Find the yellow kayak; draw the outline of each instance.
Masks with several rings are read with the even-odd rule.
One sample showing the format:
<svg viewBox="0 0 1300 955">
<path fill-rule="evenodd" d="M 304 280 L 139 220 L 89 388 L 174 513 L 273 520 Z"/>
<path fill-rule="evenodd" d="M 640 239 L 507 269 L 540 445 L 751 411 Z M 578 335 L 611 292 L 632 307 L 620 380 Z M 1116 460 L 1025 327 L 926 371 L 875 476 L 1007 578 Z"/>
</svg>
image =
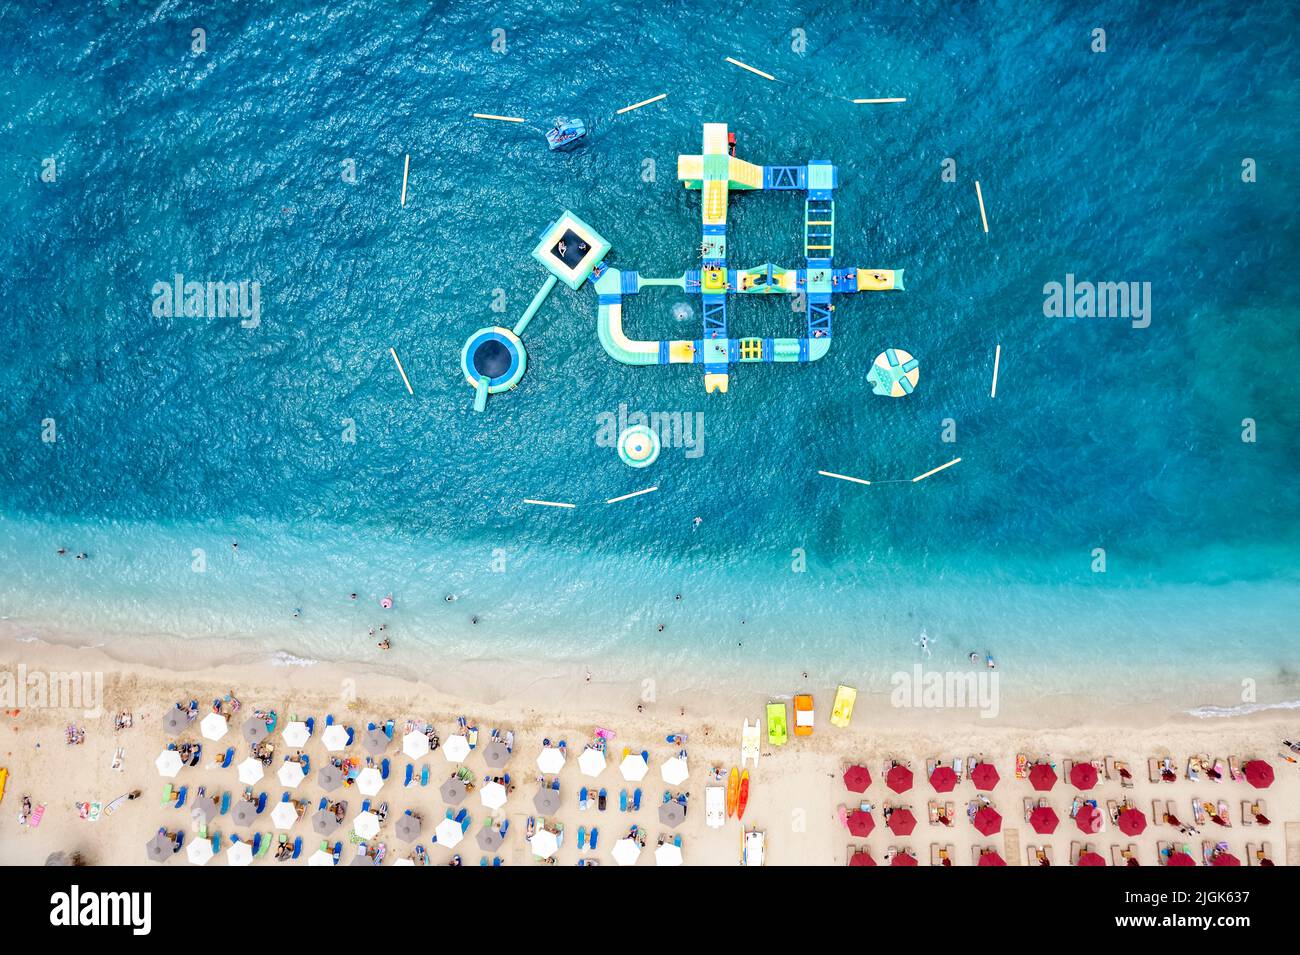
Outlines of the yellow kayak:
<svg viewBox="0 0 1300 955">
<path fill-rule="evenodd" d="M 3 799 L 9 774 L 9 769 L 0 766 L 0 801 L 4 800 Z"/>
<path fill-rule="evenodd" d="M 730 817 L 736 814 L 739 798 L 740 780 L 738 768 L 733 767 L 730 772 L 728 779 L 726 800 L 727 816 Z"/>
<path fill-rule="evenodd" d="M 855 688 L 844 685 L 839 685 L 832 710 L 831 723 L 839 728 L 847 727 L 851 720 L 857 692 Z"/>
</svg>

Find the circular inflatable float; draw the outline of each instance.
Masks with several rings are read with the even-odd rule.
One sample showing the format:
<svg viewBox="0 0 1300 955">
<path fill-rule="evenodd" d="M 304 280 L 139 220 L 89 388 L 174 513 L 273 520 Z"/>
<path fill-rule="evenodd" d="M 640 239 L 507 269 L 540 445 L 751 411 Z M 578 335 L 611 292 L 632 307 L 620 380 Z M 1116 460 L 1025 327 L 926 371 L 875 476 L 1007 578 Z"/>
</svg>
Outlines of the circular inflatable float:
<svg viewBox="0 0 1300 955">
<path fill-rule="evenodd" d="M 878 355 L 871 366 L 868 377 L 873 386 L 873 393 L 897 398 L 911 394 L 919 381 L 919 362 L 904 350 L 890 348 Z"/>
<path fill-rule="evenodd" d="M 624 430 L 619 437 L 617 447 L 620 458 L 626 465 L 636 468 L 643 468 L 653 464 L 659 455 L 661 448 L 659 437 L 655 431 L 644 425 L 634 425 Z"/>
<path fill-rule="evenodd" d="M 462 368 L 465 378 L 471 387 L 478 388 L 480 381 L 486 381 L 488 393 L 494 394 L 509 390 L 516 386 L 526 370 L 527 356 L 522 342 L 514 332 L 502 327 L 492 327 L 478 330 L 470 336 L 462 350 Z"/>
</svg>

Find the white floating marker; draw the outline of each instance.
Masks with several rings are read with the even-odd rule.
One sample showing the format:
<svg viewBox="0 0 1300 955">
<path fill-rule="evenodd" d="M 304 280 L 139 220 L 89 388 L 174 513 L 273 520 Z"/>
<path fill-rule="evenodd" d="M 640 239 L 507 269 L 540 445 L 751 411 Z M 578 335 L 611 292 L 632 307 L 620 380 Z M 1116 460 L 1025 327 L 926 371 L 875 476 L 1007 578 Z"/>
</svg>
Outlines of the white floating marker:
<svg viewBox="0 0 1300 955">
<path fill-rule="evenodd" d="M 393 359 L 409 393 L 413 395 L 413 390 L 398 356 L 393 347 L 390 347 L 390 353 Z"/>
<path fill-rule="evenodd" d="M 606 500 L 605 504 L 611 504 L 616 503 L 650 493 L 654 492 L 658 490 L 658 486 L 654 486 L 649 488 L 612 498 Z"/>
<path fill-rule="evenodd" d="M 617 110 L 616 115 L 620 115 L 643 107 L 665 99 L 667 94 L 663 93 L 640 102 L 627 106 Z"/>
<path fill-rule="evenodd" d="M 726 61 L 736 66 L 774 82 L 776 81 L 776 77 L 763 71 L 759 70 L 729 56 L 726 59 Z"/>
<path fill-rule="evenodd" d="M 555 502 L 543 500 L 531 499 L 522 499 L 525 504 L 550 507 L 572 509 L 576 507 L 574 503 Z"/>
<path fill-rule="evenodd" d="M 473 113 L 472 115 L 474 118 L 506 122 L 519 123 L 525 123 L 527 120 L 523 118 L 506 116 L 491 114 Z"/>
<path fill-rule="evenodd" d="M 405 158 L 403 179 L 400 205 L 404 207 L 406 202 L 410 160 L 409 154 L 405 154 Z"/>
<path fill-rule="evenodd" d="M 994 398 L 996 397 L 1000 360 L 1000 343 L 996 346 L 995 353 L 995 360 L 990 397 Z"/>
<path fill-rule="evenodd" d="M 868 480 L 827 471 L 819 470 L 818 474 L 826 477 L 866 485 L 870 485 L 872 482 Z"/>
<path fill-rule="evenodd" d="M 989 233 L 988 225 L 980 182 L 977 180 L 975 184 L 983 228 L 984 233 Z"/>
<path fill-rule="evenodd" d="M 908 100 L 902 97 L 897 98 L 863 98 L 853 99 L 853 104 L 881 104 L 904 103 Z"/>
<path fill-rule="evenodd" d="M 916 483 L 924 479 L 948 468 L 960 462 L 962 458 L 957 458 L 911 479 L 912 483 Z"/>
</svg>

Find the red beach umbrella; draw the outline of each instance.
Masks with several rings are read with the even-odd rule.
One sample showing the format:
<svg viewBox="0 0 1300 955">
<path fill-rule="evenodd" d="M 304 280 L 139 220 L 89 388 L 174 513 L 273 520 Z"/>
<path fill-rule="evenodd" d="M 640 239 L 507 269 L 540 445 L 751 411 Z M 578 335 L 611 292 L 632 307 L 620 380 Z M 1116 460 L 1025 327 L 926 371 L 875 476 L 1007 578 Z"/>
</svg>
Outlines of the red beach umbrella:
<svg viewBox="0 0 1300 955">
<path fill-rule="evenodd" d="M 868 851 L 857 851 L 850 857 L 849 866 L 876 866 L 877 864 Z"/>
<path fill-rule="evenodd" d="M 995 767 L 990 763 L 981 762 L 974 767 L 971 772 L 971 778 L 977 788 L 981 790 L 991 790 L 996 787 L 1000 777 Z"/>
<path fill-rule="evenodd" d="M 930 783 L 935 792 L 940 793 L 952 792 L 958 781 L 956 774 L 951 767 L 939 766 L 933 772 L 930 777 Z"/>
<path fill-rule="evenodd" d="M 1094 852 L 1085 852 L 1079 857 L 1078 866 L 1105 866 L 1106 862 L 1102 856 Z"/>
<path fill-rule="evenodd" d="M 1034 764 L 1029 773 L 1029 780 L 1034 790 L 1042 792 L 1050 791 L 1058 781 L 1058 777 L 1052 766 L 1046 763 Z"/>
<path fill-rule="evenodd" d="M 1036 834 L 1050 834 L 1056 831 L 1059 824 L 1059 818 L 1057 814 L 1052 808 L 1039 806 L 1033 809 L 1030 815 L 1030 823 Z"/>
<path fill-rule="evenodd" d="M 866 767 L 859 765 L 853 765 L 844 774 L 844 782 L 847 789 L 855 793 L 864 793 L 871 783 L 871 775 Z"/>
<path fill-rule="evenodd" d="M 870 812 L 855 809 L 848 817 L 847 826 L 851 834 L 858 837 L 866 837 L 874 830 L 875 822 Z"/>
<path fill-rule="evenodd" d="M 999 866 L 1005 866 L 1007 862 L 995 851 L 981 854 L 978 861 L 978 866 L 986 866 L 990 867 Z"/>
<path fill-rule="evenodd" d="M 1270 764 L 1262 760 L 1251 760 L 1244 765 L 1244 773 L 1247 781 L 1255 788 L 1268 788 L 1274 780 L 1274 773 Z"/>
<path fill-rule="evenodd" d="M 1078 812 L 1075 818 L 1076 825 L 1079 831 L 1086 834 L 1095 834 L 1101 831 L 1103 823 L 1102 813 L 1095 807 L 1085 804 Z"/>
<path fill-rule="evenodd" d="M 1166 864 L 1169 866 L 1195 866 L 1196 863 L 1193 857 L 1186 853 L 1181 851 L 1171 853 L 1168 858 Z"/>
<path fill-rule="evenodd" d="M 1089 763 L 1078 763 L 1072 767 L 1069 775 L 1071 783 L 1079 790 L 1087 790 L 1093 788 L 1099 779 L 1096 768 Z"/>
<path fill-rule="evenodd" d="M 886 782 L 889 789 L 900 794 L 909 790 L 913 784 L 913 774 L 906 766 L 895 765 L 888 772 Z"/>
<path fill-rule="evenodd" d="M 903 852 L 898 852 L 891 859 L 891 866 L 908 867 L 913 867 L 918 866 L 917 860 L 910 854 Z"/>
<path fill-rule="evenodd" d="M 1212 861 L 1212 865 L 1217 866 L 1240 866 L 1241 862 L 1239 858 L 1230 852 L 1220 852 L 1213 857 Z"/>
<path fill-rule="evenodd" d="M 975 829 L 985 836 L 990 836 L 1000 831 L 1001 823 L 1001 816 L 996 810 L 986 806 L 977 811 L 974 817 L 973 822 Z"/>
<path fill-rule="evenodd" d="M 1142 833 L 1148 825 L 1145 815 L 1139 810 L 1134 808 L 1124 808 L 1118 815 L 1118 827 L 1123 834 L 1130 836 L 1136 836 Z"/>
<path fill-rule="evenodd" d="M 897 835 L 903 836 L 910 835 L 915 828 L 916 820 L 912 812 L 904 808 L 898 808 L 891 813 L 887 824 L 889 829 Z"/>
</svg>

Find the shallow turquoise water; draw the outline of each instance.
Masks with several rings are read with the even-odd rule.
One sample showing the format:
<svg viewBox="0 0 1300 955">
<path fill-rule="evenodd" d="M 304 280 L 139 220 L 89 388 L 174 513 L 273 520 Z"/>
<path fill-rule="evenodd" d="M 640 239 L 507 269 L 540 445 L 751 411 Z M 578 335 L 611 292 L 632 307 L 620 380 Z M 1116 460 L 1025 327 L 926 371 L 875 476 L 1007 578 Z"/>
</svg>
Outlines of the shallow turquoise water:
<svg viewBox="0 0 1300 955">
<path fill-rule="evenodd" d="M 1288 681 L 1297 646 L 1297 397 L 1295 144 L 1300 102 L 1294 13 L 1283 4 L 1112 5 L 1086 15 L 1065 4 L 929 6 L 852 15 L 767 2 L 691 6 L 446 4 L 423 12 L 371 1 L 261 12 L 137 4 L 37 18 L 0 6 L 0 210 L 9 226 L 0 275 L 9 342 L 0 372 L 1 614 L 22 621 L 116 631 L 227 635 L 324 658 L 370 649 L 367 628 L 389 619 L 398 660 L 482 655 L 701 673 L 807 666 L 860 681 L 915 660 L 922 627 L 945 663 L 986 648 L 1033 685 L 1073 685 L 1081 669 L 1124 691 L 1189 674 L 1231 693 L 1242 677 Z M 728 121 L 744 158 L 775 165 L 828 157 L 839 165 L 837 262 L 907 269 L 907 292 L 839 300 L 834 348 L 815 366 L 734 369 L 730 394 L 706 396 L 696 370 L 618 366 L 596 342 L 594 292 L 559 289 L 526 332 L 530 367 L 521 387 L 476 416 L 458 366 L 460 344 L 477 326 L 514 322 L 545 275 L 526 255 L 540 229 L 569 207 L 613 241 L 612 263 L 654 276 L 694 265 L 700 198 L 675 182 L 675 155 L 699 150 L 701 121 Z M 596 441 L 599 413 L 638 410 L 705 414 L 703 456 L 669 448 L 649 472 L 632 472 Z M 799 265 L 800 198 L 747 193 L 730 204 L 731 262 Z M 1093 281 L 1150 281 L 1152 323 L 1043 317 L 1043 285 L 1069 274 Z M 180 272 L 193 279 L 260 282 L 262 322 L 154 316 L 152 286 Z M 473 110 L 545 119 L 572 112 L 596 122 L 591 144 L 570 155 L 547 154 L 538 130 L 470 120 Z M 921 360 L 921 388 L 901 402 L 872 397 L 865 371 L 885 346 L 905 347 Z M 679 338 L 699 326 L 672 316 L 681 295 L 646 291 L 625 312 L 631 335 Z M 791 334 L 799 324 L 785 301 L 745 300 L 732 309 L 733 334 Z M 817 477 L 818 468 L 876 479 L 906 478 L 960 455 L 963 463 L 920 484 L 850 485 Z M 522 497 L 580 501 L 573 512 L 527 508 Z M 775 85 L 724 63 L 729 54 L 779 76 Z M 853 106 L 851 96 L 908 96 L 905 106 Z M 663 91 L 668 100 L 618 118 L 614 110 Z M 981 233 L 973 180 L 982 183 L 991 233 Z M 400 353 L 416 394 L 407 396 L 387 352 Z M 652 484 L 660 491 L 616 506 L 599 502 Z M 995 344 L 1003 345 L 998 396 L 988 397 Z M 398 206 L 404 153 L 412 155 L 408 205 Z M 1094 26 L 1108 29 L 1108 52 L 1089 51 Z M 55 557 L 55 546 L 91 552 L 85 563 Z M 1242 157 L 1257 160 L 1258 182 L 1241 182 Z M 206 53 L 189 52 L 193 27 L 206 29 Z M 57 182 L 39 179 L 46 156 L 57 157 Z M 939 179 L 945 157 L 957 160 L 957 182 Z M 1096 547 L 1107 550 L 1107 573 L 1090 571 Z M 1242 419 L 1257 421 L 1258 441 L 1241 441 Z M 398 606 L 384 617 L 374 602 L 391 591 Z M 806 31 L 807 52 L 791 51 L 794 28 Z"/>
</svg>

